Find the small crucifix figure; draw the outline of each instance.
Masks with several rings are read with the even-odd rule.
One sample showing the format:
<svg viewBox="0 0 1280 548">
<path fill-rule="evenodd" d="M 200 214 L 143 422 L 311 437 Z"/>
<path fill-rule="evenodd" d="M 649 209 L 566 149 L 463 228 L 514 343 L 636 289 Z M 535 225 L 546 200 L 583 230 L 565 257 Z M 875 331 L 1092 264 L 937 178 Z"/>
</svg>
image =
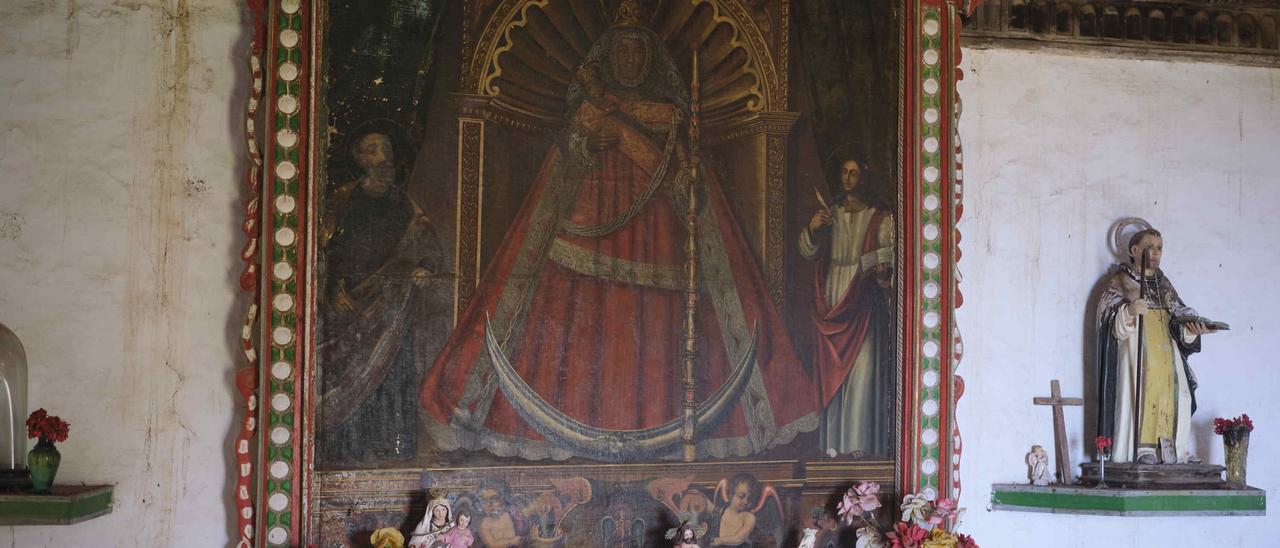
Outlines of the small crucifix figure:
<svg viewBox="0 0 1280 548">
<path fill-rule="evenodd" d="M 1051 382 L 1051 397 L 1033 397 L 1033 404 L 1053 406 L 1053 414 L 1055 449 L 1055 457 L 1059 482 L 1065 484 L 1070 483 L 1072 476 L 1070 472 L 1070 459 L 1068 451 L 1063 410 L 1063 406 L 1083 406 L 1085 401 L 1081 398 L 1065 398 L 1061 396 L 1059 381 L 1054 378 Z"/>
</svg>

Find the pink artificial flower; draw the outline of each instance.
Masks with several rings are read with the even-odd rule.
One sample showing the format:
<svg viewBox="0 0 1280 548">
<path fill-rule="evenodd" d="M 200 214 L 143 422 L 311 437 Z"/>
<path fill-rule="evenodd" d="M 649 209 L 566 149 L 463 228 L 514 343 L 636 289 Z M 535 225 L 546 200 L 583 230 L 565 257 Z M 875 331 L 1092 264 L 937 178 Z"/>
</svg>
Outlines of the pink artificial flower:
<svg viewBox="0 0 1280 548">
<path fill-rule="evenodd" d="M 955 513 L 956 509 L 956 503 L 953 499 L 939 498 L 934 503 L 934 508 L 932 513 L 928 519 L 928 523 L 934 526 L 941 525 L 944 521 Z"/>
<path fill-rule="evenodd" d="M 858 497 L 858 503 L 864 512 L 870 512 L 882 507 L 878 497 L 878 493 L 880 489 L 880 485 L 875 482 L 862 482 L 853 488 Z"/>
<path fill-rule="evenodd" d="M 891 543 L 891 548 L 919 548 L 928 535 L 926 531 L 917 525 L 903 522 L 898 522 L 895 526 L 893 531 L 888 533 Z"/>
<path fill-rule="evenodd" d="M 901 521 L 908 522 L 925 523 L 930 512 L 929 507 L 931 506 L 929 500 L 924 497 L 923 494 L 909 494 L 903 497 L 901 508 Z"/>
<path fill-rule="evenodd" d="M 852 525 L 854 518 L 859 517 L 880 507 L 881 505 L 877 497 L 880 486 L 875 482 L 862 482 L 847 491 L 837 506 L 837 514 L 846 525 Z"/>
<path fill-rule="evenodd" d="M 886 548 L 883 537 L 878 531 L 871 527 L 863 527 L 856 530 L 857 539 L 855 543 L 855 548 Z"/>
<path fill-rule="evenodd" d="M 958 541 L 957 548 L 980 548 L 973 538 L 967 535 L 963 534 L 957 534 Z"/>
</svg>

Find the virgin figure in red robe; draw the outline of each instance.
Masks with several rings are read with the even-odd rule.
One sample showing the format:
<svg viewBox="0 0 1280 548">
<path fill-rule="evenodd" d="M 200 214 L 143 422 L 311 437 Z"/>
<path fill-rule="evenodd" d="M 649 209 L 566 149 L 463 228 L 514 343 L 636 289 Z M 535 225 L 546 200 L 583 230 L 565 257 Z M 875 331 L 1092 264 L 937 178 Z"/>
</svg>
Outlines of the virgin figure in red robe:
<svg viewBox="0 0 1280 548">
<path fill-rule="evenodd" d="M 654 453 L 630 453 L 622 446 L 585 450 L 544 434 L 535 422 L 544 418 L 537 410 L 524 409 L 501 386 L 485 337 L 491 335 L 524 386 L 585 432 L 608 431 L 626 439 L 681 417 L 685 387 L 681 359 L 684 337 L 687 184 L 698 184 L 706 205 L 698 212 L 698 280 L 696 398 L 700 402 L 718 396 L 740 361 L 751 361 L 749 377 L 717 420 L 697 426 L 697 458 L 749 455 L 782 445 L 818 426 L 817 394 L 770 299 L 757 262 L 714 179 L 691 183 L 686 168 L 693 153 L 686 138 L 690 107 L 686 87 L 658 36 L 623 13 L 591 48 L 567 94 L 567 129 L 546 156 L 527 197 L 445 347 L 424 377 L 421 392 L 428 430 L 440 450 L 483 450 L 499 456 L 532 459 L 580 457 L 614 462 L 678 457 L 679 445 Z M 758 331 L 753 361 L 750 354 L 753 329 Z"/>
</svg>

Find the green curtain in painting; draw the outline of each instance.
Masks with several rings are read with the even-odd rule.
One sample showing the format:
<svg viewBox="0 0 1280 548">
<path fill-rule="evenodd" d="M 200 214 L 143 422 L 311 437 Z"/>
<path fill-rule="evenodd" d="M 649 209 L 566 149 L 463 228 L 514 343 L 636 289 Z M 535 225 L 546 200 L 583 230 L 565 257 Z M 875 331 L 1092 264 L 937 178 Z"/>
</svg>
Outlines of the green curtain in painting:
<svg viewBox="0 0 1280 548">
<path fill-rule="evenodd" d="M 894 199 L 888 193 L 895 168 L 897 109 L 884 107 L 897 101 L 897 67 L 900 19 L 898 3 L 882 0 L 792 0 L 794 19 L 799 48 L 799 61 L 817 149 L 828 173 L 828 179 L 834 181 L 832 162 L 835 156 L 846 157 L 850 155 L 864 159 L 872 175 L 876 179 L 881 201 L 889 203 Z"/>
</svg>

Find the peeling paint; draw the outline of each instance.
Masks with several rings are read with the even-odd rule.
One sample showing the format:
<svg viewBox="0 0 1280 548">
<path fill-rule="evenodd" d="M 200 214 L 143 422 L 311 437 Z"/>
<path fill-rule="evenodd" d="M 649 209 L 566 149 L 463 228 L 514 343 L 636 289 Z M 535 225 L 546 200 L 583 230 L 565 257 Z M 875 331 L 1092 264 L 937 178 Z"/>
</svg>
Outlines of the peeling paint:
<svg viewBox="0 0 1280 548">
<path fill-rule="evenodd" d="M 23 231 L 24 219 L 20 214 L 6 211 L 0 211 L 0 240 L 14 241 L 20 237 Z"/>
</svg>

